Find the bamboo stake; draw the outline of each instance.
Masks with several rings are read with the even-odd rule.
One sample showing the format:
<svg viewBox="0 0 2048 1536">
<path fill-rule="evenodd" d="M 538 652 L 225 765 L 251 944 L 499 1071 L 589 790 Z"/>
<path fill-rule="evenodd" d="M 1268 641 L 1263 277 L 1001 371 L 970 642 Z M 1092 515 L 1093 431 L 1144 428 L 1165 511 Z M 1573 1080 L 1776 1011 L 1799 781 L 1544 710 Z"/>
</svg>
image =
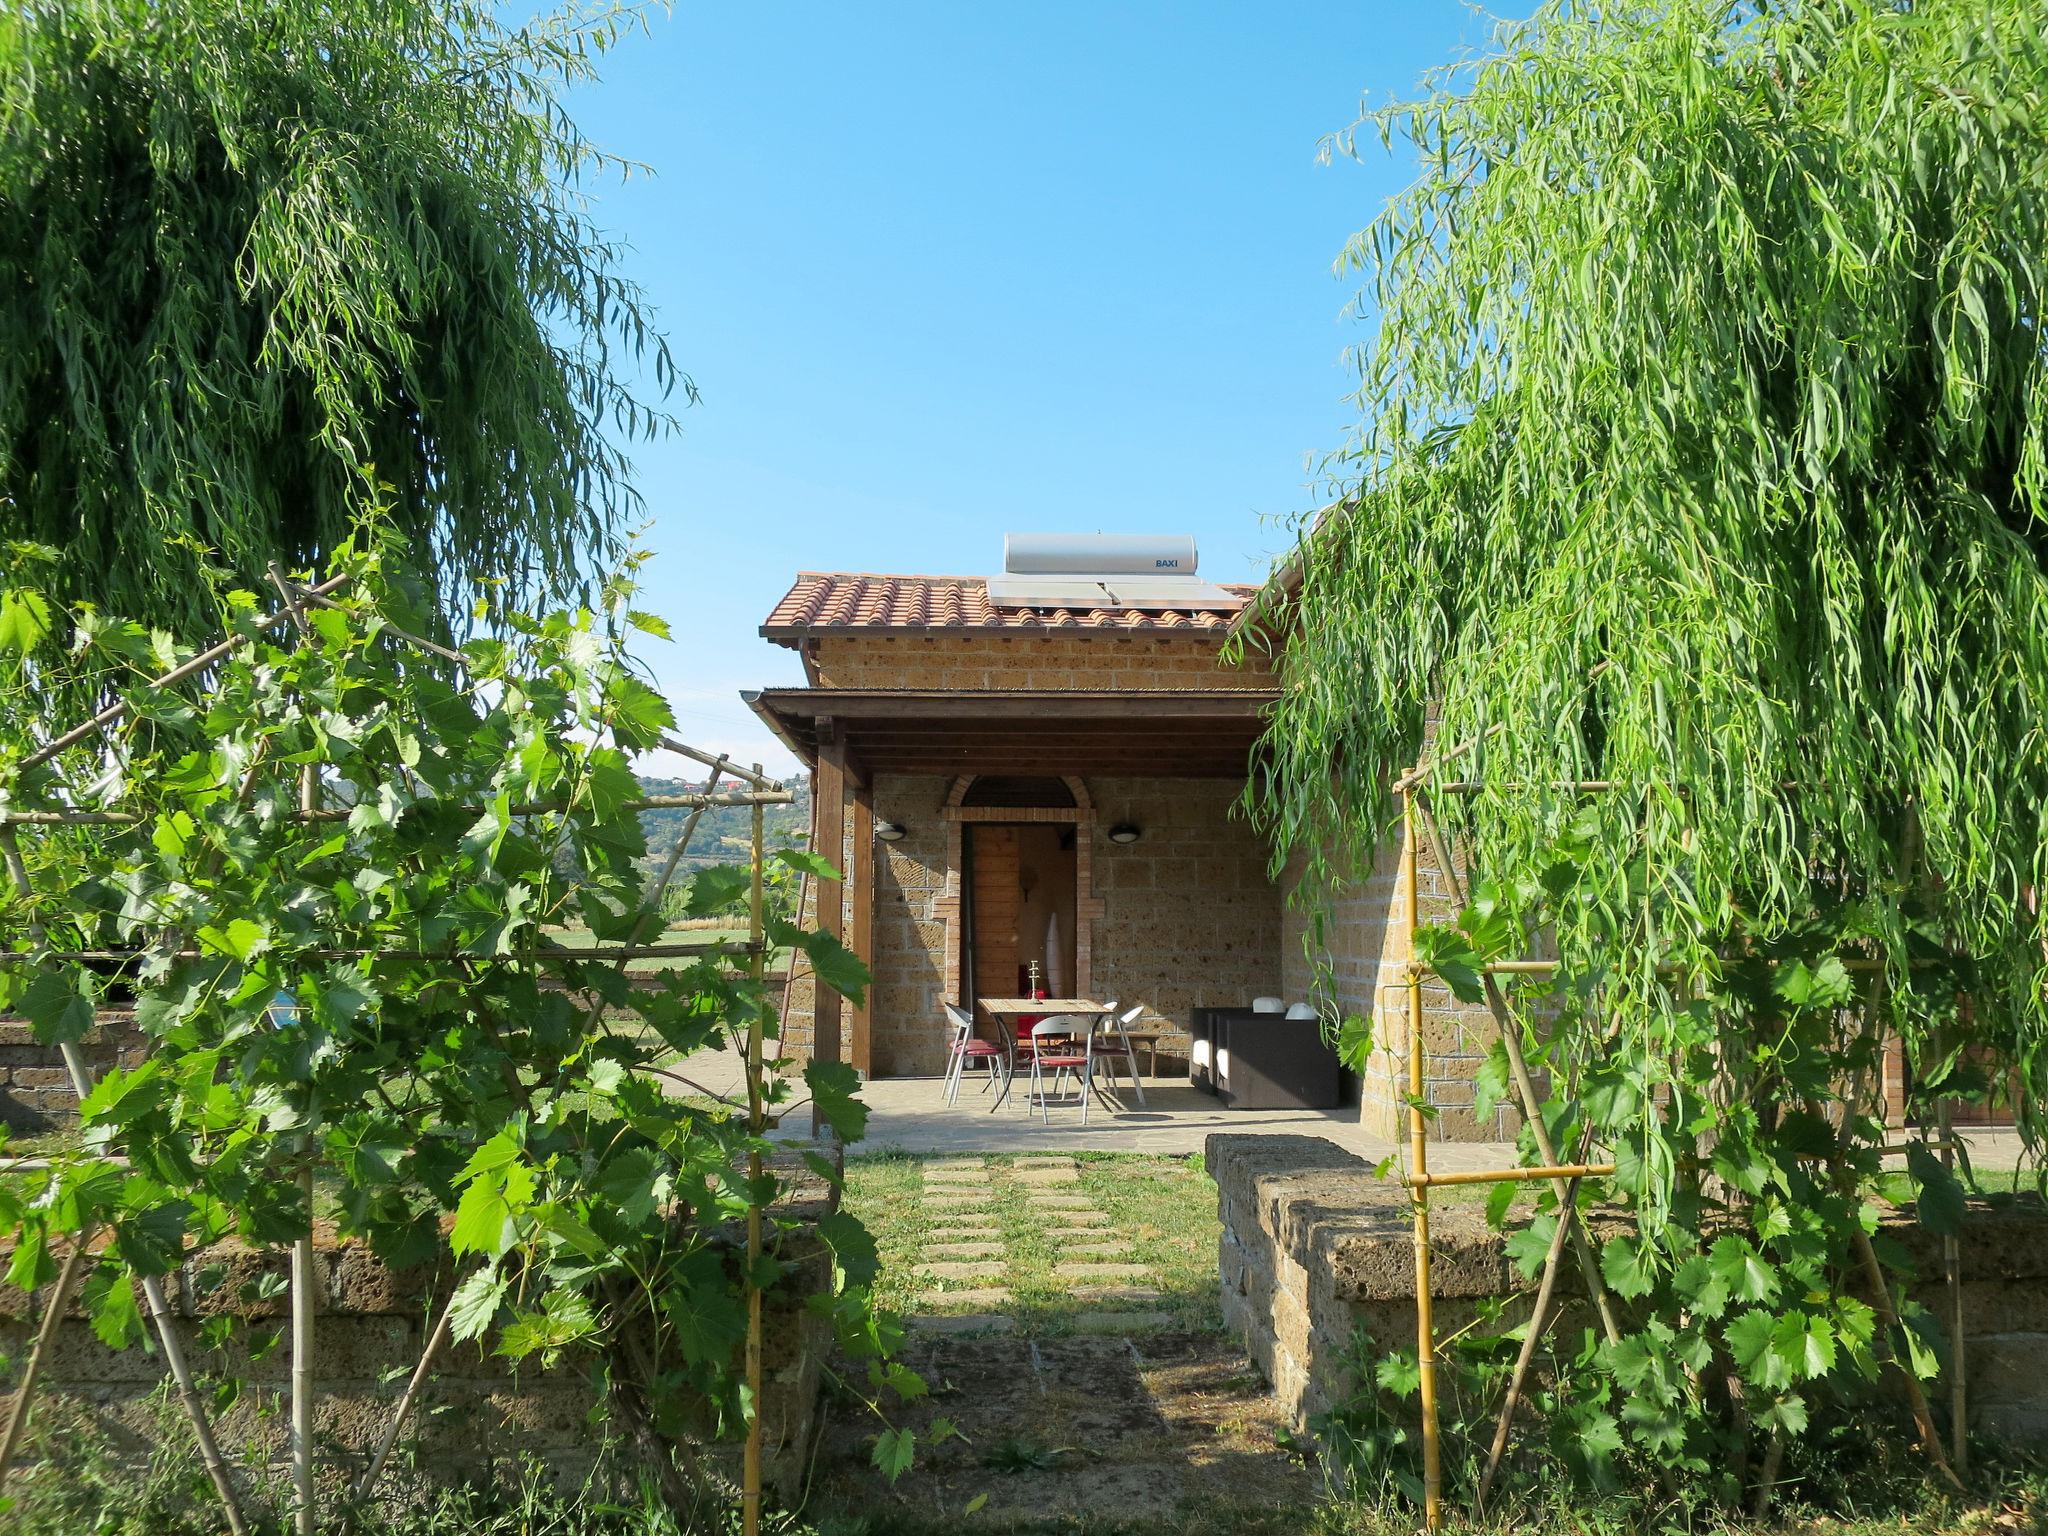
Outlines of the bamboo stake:
<svg viewBox="0 0 2048 1536">
<path fill-rule="evenodd" d="M 312 1232 L 315 1216 L 314 1141 L 310 1130 L 301 1136 L 299 1182 L 306 1215 L 307 1233 L 293 1242 L 290 1265 L 291 1331 L 290 1436 L 295 1496 L 295 1526 L 298 1536 L 314 1536 L 317 1521 L 312 1446 L 314 1393 L 313 1358 L 315 1343 L 315 1276 Z M 311 627 L 289 581 L 274 560 L 267 571 L 287 604 L 287 611 L 302 640 L 311 640 Z M 316 766 L 307 762 L 299 771 L 299 809 L 303 818 L 311 819 L 320 807 Z"/>
<path fill-rule="evenodd" d="M 1401 776 L 1392 786 L 1393 792 L 1404 797 L 1412 790 L 1420 786 L 1440 768 L 1467 755 L 1486 740 L 1501 732 L 1505 727 L 1503 723 L 1497 722 L 1481 733 L 1442 752 L 1432 761 L 1417 764 Z"/>
<path fill-rule="evenodd" d="M 674 809 L 794 803 L 795 795 L 790 790 L 774 789 L 715 793 L 701 792 L 639 797 L 618 802 L 620 810 Z M 0 812 L 0 825 L 138 825 L 150 819 L 134 812 L 35 809 Z M 352 813 L 347 806 L 286 813 L 278 818 L 283 821 L 325 823 L 346 821 Z M 568 801 L 529 801 L 510 804 L 505 813 L 521 817 L 564 813 L 572 808 Z M 488 808 L 477 805 L 452 806 L 440 801 L 441 807 L 465 814 L 481 814 Z"/>
<path fill-rule="evenodd" d="M 459 665 L 467 665 L 469 659 L 459 652 L 413 634 L 386 620 L 380 618 L 379 627 L 393 637 L 415 648 Z M 305 601 L 323 608 L 346 612 L 342 605 L 311 593 L 301 587 L 293 587 Z"/>
<path fill-rule="evenodd" d="M 714 769 L 714 775 L 721 772 L 758 789 L 784 790 L 782 783 L 765 775 L 758 763 L 751 771 L 741 768 L 726 754 L 710 754 L 664 735 L 660 740 L 661 748 Z"/>
<path fill-rule="evenodd" d="M 1923 1392 L 1909 1359 L 1900 1359 L 1891 1341 L 1891 1331 L 1901 1327 L 1902 1323 L 1892 1302 L 1888 1285 L 1868 1235 L 1858 1223 L 1853 1229 L 1853 1237 L 1866 1278 L 1873 1289 L 1875 1304 L 1885 1328 L 1886 1349 L 1898 1367 L 1906 1388 L 1909 1404 L 1924 1446 L 1937 1468 L 1952 1486 L 1961 1490 L 1961 1480 L 1945 1456 Z"/>
<path fill-rule="evenodd" d="M 1556 1169 L 1561 1164 L 1522 1048 L 1520 1024 L 1510 1013 L 1497 981 L 1490 971 L 1482 977 L 1488 1008 L 1496 1023 L 1531 1133 L 1543 1162 Z M 1599 1263 L 1576 1212 L 1575 1204 L 1563 1206 L 1561 1218 L 1571 1229 L 1569 1237 L 1589 1295 L 1595 1304 L 1607 1342 L 1611 1345 L 1621 1341 L 1620 1323 L 1600 1270 Z M 1467 902 L 1467 894 L 1437 819 L 1425 796 L 1415 789 L 1408 798 L 1420 811 L 1436 857 L 1453 900 L 1462 908 Z M 1566 1190 L 1566 1175 L 1554 1176 L 1561 1202 Z"/>
<path fill-rule="evenodd" d="M 147 1306 L 158 1333 L 159 1343 L 197 1441 L 202 1461 L 222 1501 L 232 1536 L 246 1536 L 247 1529 L 225 1460 L 220 1451 L 177 1332 L 175 1320 L 160 1276 L 145 1276 L 140 1278 Z M 94 1081 L 90 1067 L 76 1043 L 64 1042 L 59 1048 L 81 1104 L 90 1095 Z"/>
<path fill-rule="evenodd" d="M 93 1229 L 82 1228 L 66 1256 L 47 1301 L 45 1310 L 10 1411 L 4 1435 L 0 1440 L 0 1488 L 4 1485 L 29 1415 L 30 1404 L 45 1360 L 53 1348 L 62 1317 L 84 1268 Z"/>
<path fill-rule="evenodd" d="M 351 1491 L 351 1500 L 359 1503 L 369 1495 L 399 1437 L 401 1430 L 451 1331 L 453 1293 L 445 1303 L 370 1462 Z"/>
<path fill-rule="evenodd" d="M 1474 1495 L 1474 1517 L 1483 1519 L 1487 1497 L 1502 1461 L 1526 1377 L 1541 1338 L 1547 1330 L 1551 1303 L 1568 1231 L 1565 1209 L 1575 1204 L 1580 1178 L 1574 1175 L 1565 1188 L 1566 1207 L 1561 1209 L 1547 1252 L 1534 1305 L 1499 1415 L 1485 1466 Z"/>
<path fill-rule="evenodd" d="M 1410 1158 L 1416 1286 L 1419 1400 L 1422 1419 L 1425 1525 L 1431 1532 L 1441 1528 L 1441 1465 L 1430 1274 L 1429 1214 L 1426 1122 L 1421 1107 L 1424 1092 L 1421 981 L 1414 948 L 1419 886 L 1414 794 L 1404 790 L 1402 800 L 1404 826 L 1402 876 L 1408 958 L 1408 1053 Z"/>
<path fill-rule="evenodd" d="M 313 1356 L 315 1341 L 315 1277 L 311 1226 L 314 1216 L 314 1177 L 310 1151 L 305 1157 L 299 1177 L 309 1231 L 293 1243 L 290 1266 L 291 1328 L 290 1439 L 293 1467 L 296 1530 L 299 1536 L 314 1536 L 317 1521 L 312 1442 L 314 1401 Z"/>
<path fill-rule="evenodd" d="M 1581 1162 L 1561 1165 L 1521 1166 L 1483 1170 L 1461 1170 L 1407 1176 L 1405 1182 L 1410 1185 L 1430 1187 L 1511 1182 L 1577 1180 L 1590 1177 L 1608 1177 L 1617 1171 L 1614 1163 L 1589 1164 Z"/>
<path fill-rule="evenodd" d="M 1951 1451 L 1957 1476 L 1968 1476 L 1967 1406 L 1965 1314 L 1963 1305 L 1961 1252 L 1958 1235 L 1951 1231 L 1942 1235 L 1942 1252 L 1949 1303 Z M 1954 1170 L 1951 1101 L 1945 1097 L 1939 1101 L 1938 1130 L 1943 1147 L 1940 1155 L 1945 1169 Z"/>
<path fill-rule="evenodd" d="M 764 809 L 756 804 L 751 817 L 751 873 L 748 927 L 753 948 L 750 970 L 755 989 L 747 1039 L 748 1128 L 751 1144 L 748 1154 L 750 1197 L 747 1218 L 747 1270 L 745 1282 L 748 1321 L 745 1354 L 746 1380 L 750 1399 L 743 1467 L 743 1536 L 759 1536 L 762 1488 L 763 1303 L 758 1277 L 763 1241 L 762 1209 L 757 1199 L 763 1164 L 757 1140 L 764 1131 L 762 1080 L 762 1000 L 763 969 L 761 943 L 764 933 Z"/>
<path fill-rule="evenodd" d="M 500 955 L 483 955 L 450 950 L 433 951 L 369 948 L 327 947 L 293 951 L 302 958 L 331 959 L 372 958 L 408 962 L 463 961 L 478 964 L 530 963 L 540 960 L 574 962 L 723 955 L 743 956 L 751 950 L 744 941 L 708 941 L 693 943 L 653 944 L 597 944 L 583 948 L 523 949 Z M 168 950 L 139 948 L 130 950 L 83 950 L 62 952 L 61 958 L 71 961 L 118 964 L 144 958 L 188 960 L 220 957 L 217 953 L 191 948 Z"/>
<path fill-rule="evenodd" d="M 1962 1483 L 1946 1456 L 1918 1379 L 1911 1366 L 1910 1351 L 1905 1359 L 1899 1358 L 1892 1332 L 1903 1326 L 1891 1298 L 1889 1285 L 1868 1235 L 1860 1223 L 1852 1223 L 1852 1239 L 1881 1324 L 1882 1353 L 1898 1368 L 1924 1450 L 1949 1483 L 1960 1491 Z M 1839 1194 L 1851 1193 L 1852 1179 L 1838 1152 L 1832 1167 L 1832 1180 Z M 1842 1127 L 1838 1137 L 1838 1147 L 1844 1146 L 1852 1133 L 1858 1104 L 1845 1102 Z M 1815 1098 L 1806 1099 L 1807 1110 L 1817 1118 L 1824 1118 L 1823 1106 Z"/>
<path fill-rule="evenodd" d="M 191 1376 L 159 1277 L 147 1276 L 141 1282 L 152 1319 L 156 1323 L 160 1343 L 210 1477 L 222 1501 L 232 1536 L 246 1536 L 247 1529 L 232 1483 Z M 0 857 L 23 900 L 32 900 L 34 894 L 13 828 L 0 824 Z M 61 1042 L 59 1051 L 81 1106 L 94 1087 L 93 1071 L 75 1042 Z M 32 918 L 29 931 L 36 943 L 43 942 L 42 923 Z"/>
<path fill-rule="evenodd" d="M 24 758 L 19 766 L 24 770 L 47 762 L 65 750 L 116 723 L 132 711 L 132 706 L 125 700 L 119 700 Z M 244 636 L 236 635 L 196 655 L 186 662 L 148 681 L 144 686 L 152 690 L 166 688 L 197 674 L 229 655 L 244 642 Z M 255 621 L 255 631 L 263 632 L 292 621 L 296 610 L 294 604 Z M 304 590 L 307 595 L 323 596 L 348 585 L 354 577 L 343 573 Z"/>
</svg>

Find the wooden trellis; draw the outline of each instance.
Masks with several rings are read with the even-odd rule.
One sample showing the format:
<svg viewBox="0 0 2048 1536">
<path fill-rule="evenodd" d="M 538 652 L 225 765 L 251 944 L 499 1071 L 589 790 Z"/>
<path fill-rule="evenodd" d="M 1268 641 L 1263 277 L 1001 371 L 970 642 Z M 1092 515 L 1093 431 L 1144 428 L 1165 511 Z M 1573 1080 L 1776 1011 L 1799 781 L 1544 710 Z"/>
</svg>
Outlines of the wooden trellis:
<svg viewBox="0 0 2048 1536">
<path fill-rule="evenodd" d="M 1422 983 L 1430 968 L 1418 956 L 1419 843 L 1425 835 L 1455 906 L 1467 905 L 1467 892 L 1428 794 L 1436 770 L 1473 750 L 1482 738 L 1458 746 L 1400 776 L 1392 787 L 1401 804 L 1403 839 L 1400 877 L 1407 1026 L 1409 1165 L 1403 1180 L 1411 1192 L 1416 1281 L 1418 1396 L 1421 1411 L 1425 1526 L 1434 1531 L 1442 1526 L 1442 1480 L 1429 1231 L 1429 1190 L 1435 1186 L 1548 1180 L 1556 1189 L 1560 1208 L 1533 1305 L 1476 1493 L 1474 1515 L 1483 1516 L 1486 1498 L 1503 1459 L 1518 1404 L 1539 1343 L 1549 1322 L 1564 1249 L 1569 1244 L 1609 1345 L 1621 1339 L 1620 1323 L 1576 1204 L 1581 1181 L 1615 1174 L 1613 1162 L 1589 1163 L 1590 1130 L 1574 1161 L 1563 1161 L 1544 1117 L 1519 1030 L 1497 979 L 1502 975 L 1553 975 L 1558 962 L 1538 959 L 1493 960 L 1480 967 L 1485 1000 L 1506 1053 L 1513 1083 L 1542 1163 L 1532 1166 L 1432 1174 L 1429 1169 L 1422 1039 Z M 1950 1385 L 1953 1462 L 1945 1454 L 1917 1378 L 1908 1362 L 1899 1370 L 1924 1450 L 1935 1467 L 1955 1486 L 1966 1456 L 1963 1316 L 1959 1244 L 1952 1235 L 1943 1238 L 1944 1272 L 1949 1295 Z M 1858 1228 L 1855 1235 L 1857 1256 L 1887 1340 L 1901 1325 L 1870 1238 Z M 1602 794 L 1625 788 L 1614 780 L 1580 780 L 1551 783 L 1550 790 L 1576 794 Z M 1955 1151 L 1944 1104 L 1936 1142 L 1927 1144 L 1947 1161 Z M 1474 794 L 1482 787 L 1474 781 L 1437 784 L 1438 793 Z M 1884 972 L 1882 960 L 1848 961 L 1848 968 Z M 1856 1117 L 1852 1103 L 1843 1115 L 1841 1135 L 1845 1143 Z M 1910 1147 L 1886 1145 L 1880 1153 L 1904 1153 Z"/>
<path fill-rule="evenodd" d="M 638 798 L 622 802 L 620 810 L 689 809 L 689 816 L 646 901 L 641 919 L 624 940 L 574 949 L 575 961 L 624 964 L 634 960 L 722 956 L 744 961 L 758 993 L 765 968 L 764 807 L 794 802 L 794 793 L 761 770 L 663 735 L 659 746 L 711 770 L 703 792 Z M 644 929 L 672 883 L 705 809 L 726 806 L 751 807 L 748 937 L 744 942 L 645 943 Z M 314 1396 L 313 1157 L 309 1149 L 299 1159 L 309 1235 L 294 1243 L 290 1271 L 290 1433 L 296 1530 L 314 1536 L 318 1517 L 312 1440 Z M 140 1280 L 167 1368 L 233 1536 L 246 1536 L 247 1522 L 194 1378 L 160 1277 Z M 745 1374 L 748 1390 L 742 1484 L 744 1531 L 758 1536 L 761 1503 L 763 1366 L 761 1290 L 756 1278 L 764 1244 L 761 1208 L 753 1204 L 747 1222 Z M 257 636 L 290 626 L 305 634 L 309 607 L 348 610 L 331 599 L 353 580 L 345 573 L 311 585 L 295 582 L 273 563 L 269 574 L 283 605 L 253 622 L 248 635 L 232 636 L 146 681 L 142 691 L 163 691 L 203 675 Z M 49 1293 L 0 1441 L 0 1486 L 4 1484 L 27 1423 L 35 1390 L 98 1235 L 80 1230 Z M 27 902 L 36 897 L 16 830 L 138 824 L 143 816 L 111 810 L 0 810 L 0 859 L 15 890 Z M 370 1494 L 450 1334 L 451 1306 L 444 1304 L 370 1460 L 351 1489 L 358 1501 Z M 761 1010 L 751 1011 L 746 1046 L 747 1130 L 756 1143 L 768 1127 Z M 124 697 L 24 757 L 22 768 L 36 767 L 122 723 L 134 709 Z M 166 935 L 163 945 L 125 950 L 64 952 L 67 961 L 120 963 L 143 957 L 198 958 L 187 937 Z M 297 809 L 284 819 L 303 823 L 346 820 L 348 809 L 320 806 L 318 768 L 306 764 L 300 772 Z M 316 958 L 477 959 L 472 955 L 391 948 L 336 948 L 313 952 Z M 92 1066 L 74 1042 L 59 1047 L 72 1086 L 82 1104 L 96 1086 Z M 384 622 L 378 630 L 400 643 L 458 665 L 468 665 L 462 654 Z M 567 811 L 566 801 L 512 804 L 510 814 L 525 817 Z M 46 1159 L 0 1159 L 0 1172 L 47 1168 Z M 757 1146 L 748 1153 L 750 1187 L 758 1187 L 763 1161 Z M 535 949 L 494 958 L 516 962 L 555 952 Z M 254 763 L 239 790 L 245 801 L 258 780 Z M 28 935 L 39 949 L 47 935 L 33 917 Z M 744 788 L 719 790 L 724 777 Z M 111 1153 L 106 1160 L 125 1167 L 126 1159 Z M 605 1005 L 599 998 L 584 1025 Z"/>
</svg>

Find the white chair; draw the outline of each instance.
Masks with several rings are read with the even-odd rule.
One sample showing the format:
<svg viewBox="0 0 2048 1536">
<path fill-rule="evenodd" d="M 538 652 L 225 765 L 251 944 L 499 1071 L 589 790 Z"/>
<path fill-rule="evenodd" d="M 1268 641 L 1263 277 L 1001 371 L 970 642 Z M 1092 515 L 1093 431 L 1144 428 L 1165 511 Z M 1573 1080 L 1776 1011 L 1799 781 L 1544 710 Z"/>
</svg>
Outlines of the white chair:
<svg viewBox="0 0 2048 1536">
<path fill-rule="evenodd" d="M 986 1064 L 989 1070 L 982 1091 L 986 1092 L 990 1084 L 1005 1082 L 1007 1070 L 1007 1053 L 1001 1045 L 975 1038 L 972 1016 L 952 1004 L 944 1004 L 944 1008 L 953 1029 L 947 1075 L 946 1100 L 949 1106 L 956 1104 L 965 1067 L 969 1060 Z"/>
<path fill-rule="evenodd" d="M 1093 1019 L 1069 1015 L 1050 1017 L 1033 1026 L 1030 1099 L 1038 1104 L 1042 1118 L 1049 1126 L 1049 1098 L 1043 1073 L 1050 1068 L 1054 1073 L 1052 1092 L 1060 1092 L 1060 1085 L 1069 1072 L 1077 1073 L 1082 1123 L 1085 1127 L 1091 1090 L 1095 1031 Z"/>
<path fill-rule="evenodd" d="M 1132 1086 L 1139 1107 L 1144 1107 L 1146 1102 L 1142 1081 L 1136 1069 L 1134 1049 L 1127 1033 L 1129 1028 L 1140 1021 L 1145 1011 L 1144 1004 L 1136 1005 L 1118 1016 L 1115 1011 L 1117 1005 L 1113 1001 L 1098 1021 L 1098 1027 L 1107 1040 L 1107 1052 L 1104 1057 L 1105 1076 L 1113 1080 L 1119 1054 Z"/>
</svg>

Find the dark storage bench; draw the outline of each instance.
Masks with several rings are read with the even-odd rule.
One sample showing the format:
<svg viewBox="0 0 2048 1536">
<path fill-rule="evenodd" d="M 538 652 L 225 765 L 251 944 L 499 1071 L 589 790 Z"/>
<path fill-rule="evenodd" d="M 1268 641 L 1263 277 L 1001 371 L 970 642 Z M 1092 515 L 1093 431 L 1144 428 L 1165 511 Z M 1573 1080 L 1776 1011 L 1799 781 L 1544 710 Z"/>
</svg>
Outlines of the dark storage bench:
<svg viewBox="0 0 2048 1536">
<path fill-rule="evenodd" d="M 1336 1050 L 1324 1039 L 1320 1020 L 1297 1020 L 1235 1008 L 1198 1008 L 1193 1011 L 1189 1077 L 1194 1086 L 1217 1095 L 1225 1107 L 1249 1109 L 1327 1109 L 1341 1103 L 1341 1077 Z"/>
</svg>

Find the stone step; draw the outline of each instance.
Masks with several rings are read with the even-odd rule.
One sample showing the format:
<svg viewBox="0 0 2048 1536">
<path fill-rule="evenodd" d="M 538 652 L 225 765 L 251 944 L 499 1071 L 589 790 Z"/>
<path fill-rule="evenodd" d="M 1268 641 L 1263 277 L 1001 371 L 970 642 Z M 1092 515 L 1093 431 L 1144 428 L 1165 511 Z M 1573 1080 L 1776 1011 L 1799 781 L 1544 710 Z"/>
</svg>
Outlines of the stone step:
<svg viewBox="0 0 2048 1536">
<path fill-rule="evenodd" d="M 1056 1263 L 1054 1273 L 1058 1278 L 1070 1280 L 1121 1280 L 1147 1278 L 1152 1274 L 1149 1266 L 1135 1263 L 1095 1262 Z"/>
<path fill-rule="evenodd" d="M 1152 1287 L 1084 1286 L 1074 1288 L 1069 1294 L 1075 1299 L 1090 1302 L 1114 1303 L 1129 1306 L 1144 1306 L 1157 1304 L 1163 1300 L 1163 1293 Z"/>
<path fill-rule="evenodd" d="M 1001 1262 L 979 1261 L 937 1261 L 917 1264 L 913 1272 L 923 1278 L 941 1280 L 964 1280 L 994 1278 L 1002 1275 L 1006 1268 Z"/>
<path fill-rule="evenodd" d="M 985 1310 L 1010 1303 L 1011 1294 L 1007 1287 L 996 1286 L 935 1293 L 924 1298 L 920 1305 L 928 1312 L 944 1308 L 967 1308 Z"/>
<path fill-rule="evenodd" d="M 1077 1313 L 1071 1320 L 1071 1326 L 1078 1332 L 1092 1334 L 1119 1334 L 1157 1332 L 1174 1326 L 1176 1319 L 1169 1313 L 1152 1311 L 1098 1312 Z"/>
<path fill-rule="evenodd" d="M 1081 1228 L 1105 1228 L 1111 1225 L 1111 1219 L 1106 1213 L 1082 1209 L 1058 1208 L 1046 1213 L 1068 1227 Z"/>
<path fill-rule="evenodd" d="M 1097 1207 L 1091 1197 L 1077 1193 L 1043 1193 L 1027 1196 L 1027 1205 L 1033 1209 L 1058 1211 L 1075 1210 L 1095 1211 Z"/>
<path fill-rule="evenodd" d="M 988 1241 L 964 1241 L 927 1245 L 923 1250 L 924 1257 L 929 1260 L 972 1260 L 999 1257 L 1003 1251 L 1003 1246 L 1000 1242 Z"/>
<path fill-rule="evenodd" d="M 959 1157 L 955 1156 L 928 1162 L 925 1166 L 926 1172 L 958 1170 L 983 1170 L 987 1166 L 984 1159 L 976 1157 Z"/>
<path fill-rule="evenodd" d="M 923 1203 L 929 1208 L 940 1210 L 976 1210 L 986 1207 L 990 1202 L 991 1197 L 985 1193 L 953 1194 L 927 1195 Z"/>
<path fill-rule="evenodd" d="M 1062 1256 L 1069 1259 L 1091 1259 L 1112 1258 L 1130 1253 L 1132 1244 L 1128 1240 L 1116 1242 L 1097 1242 L 1069 1243 L 1061 1248 Z"/>
<path fill-rule="evenodd" d="M 1079 1173 L 1070 1167 L 1047 1166 L 1035 1168 L 1018 1168 L 1013 1170 L 1013 1176 L 1021 1183 L 1032 1186 L 1048 1186 L 1079 1185 Z"/>
<path fill-rule="evenodd" d="M 1010 1333 L 1017 1328 L 1017 1319 L 1005 1313 L 969 1312 L 970 1313 L 912 1315 L 905 1320 L 909 1331 L 916 1334 L 959 1335 L 978 1333 Z"/>
</svg>

